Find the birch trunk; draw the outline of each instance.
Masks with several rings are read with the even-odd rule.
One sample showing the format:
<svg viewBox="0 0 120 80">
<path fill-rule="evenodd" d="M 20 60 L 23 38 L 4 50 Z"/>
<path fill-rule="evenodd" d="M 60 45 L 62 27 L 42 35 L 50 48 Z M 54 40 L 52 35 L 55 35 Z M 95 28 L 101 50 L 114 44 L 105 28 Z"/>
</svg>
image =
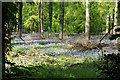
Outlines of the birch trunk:
<svg viewBox="0 0 120 80">
<path fill-rule="evenodd" d="M 114 25 L 115 27 L 113 29 L 113 34 L 116 34 L 115 29 L 117 28 L 118 16 L 118 0 L 116 0 L 115 5 L 115 14 L 114 21 Z"/>
<path fill-rule="evenodd" d="M 89 40 L 90 38 L 90 26 L 89 21 L 90 23 L 89 15 L 89 11 L 88 4 L 89 4 L 88 0 L 86 0 L 86 20 L 85 33 L 85 40 Z"/>
</svg>

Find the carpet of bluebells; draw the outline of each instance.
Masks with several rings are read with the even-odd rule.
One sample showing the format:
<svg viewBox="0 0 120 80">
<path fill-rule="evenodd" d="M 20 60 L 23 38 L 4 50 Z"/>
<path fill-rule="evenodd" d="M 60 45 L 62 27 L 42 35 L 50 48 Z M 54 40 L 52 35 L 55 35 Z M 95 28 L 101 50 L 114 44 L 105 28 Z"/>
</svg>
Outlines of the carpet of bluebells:
<svg viewBox="0 0 120 80">
<path fill-rule="evenodd" d="M 89 50 L 85 50 L 83 51 L 79 50 L 67 49 L 63 47 L 67 45 L 66 44 L 62 42 L 56 38 L 57 39 L 36 39 L 32 40 L 24 39 L 24 36 L 23 39 L 30 45 L 28 45 L 18 37 L 16 37 L 11 41 L 12 45 L 12 53 L 10 54 L 18 53 L 22 53 L 25 55 L 23 56 L 19 54 L 19 55 L 15 57 L 13 56 L 8 56 L 8 60 L 10 60 L 12 62 L 16 63 L 16 65 L 23 65 L 28 67 L 30 65 L 44 65 L 44 67 L 48 70 L 52 69 L 51 70 L 56 68 L 57 65 L 61 66 L 60 70 L 61 69 L 66 69 L 65 65 L 70 66 L 66 64 L 78 63 L 82 63 L 86 60 L 88 60 L 88 62 L 97 59 L 102 53 L 106 54 L 115 52 L 119 52 L 118 51 L 117 49 L 109 49 L 99 50 L 95 49 Z M 81 77 L 82 76 L 85 77 L 96 77 L 94 72 L 92 71 L 95 71 L 93 65 L 92 67 L 87 65 L 88 67 L 88 69 L 92 69 L 91 70 L 87 70 L 87 67 L 85 67 L 88 73 L 83 71 L 83 75 L 81 72 Z M 92 36 L 91 39 L 93 41 L 99 40 L 104 35 L 95 35 L 97 36 Z M 30 72 L 34 74 L 32 75 L 37 75 L 36 77 L 40 76 L 41 75 L 45 75 L 40 77 L 48 77 L 47 73 L 44 73 L 44 71 L 42 72 L 45 74 L 39 73 L 39 76 L 37 71 L 37 73 L 32 72 L 32 71 Z M 74 41 L 74 40 L 76 37 L 73 33 L 72 35 L 68 37 L 64 37 L 64 39 L 70 39 Z M 80 75 L 76 74 L 78 73 L 77 71 L 75 75 L 74 76 L 70 74 L 68 76 L 66 72 L 63 73 L 66 73 L 66 76 L 64 74 L 64 77 L 77 77 L 80 76 Z M 46 57 L 42 57 L 38 54 L 42 54 L 47 55 Z M 38 55 L 36 56 L 30 56 L 28 55 L 33 54 L 35 53 Z M 60 72 L 58 73 L 59 77 L 63 77 L 62 74 L 61 75 Z M 106 38 L 104 41 L 109 42 L 111 41 Z M 89 75 L 89 73 L 93 73 L 93 75 Z M 35 49 L 36 50 L 31 49 L 31 47 Z M 11 67 L 7 66 L 8 69 Z M 84 68 L 79 69 L 79 70 L 83 69 L 84 71 Z M 47 65 L 48 66 L 50 67 L 48 69 Z M 56 74 L 57 75 L 54 74 L 55 75 L 54 77 L 58 75 Z M 22 35 L 26 35 L 28 34 L 24 34 Z M 50 74 L 49 77 L 51 77 Z M 45 66 L 46 64 L 47 66 Z M 58 69 L 57 71 L 59 71 Z M 68 72 L 69 74 L 69 71 Z M 49 75 L 49 72 L 48 73 Z"/>
<path fill-rule="evenodd" d="M 85 55 L 90 57 L 94 57 L 97 56 L 98 52 L 100 55 L 102 52 L 107 53 L 118 52 L 118 50 L 116 49 L 103 49 L 102 51 L 95 49 L 91 50 L 87 50 L 83 51 L 70 49 L 66 49 L 63 47 L 67 45 L 66 44 L 62 42 L 57 39 L 56 40 L 54 39 L 43 39 L 39 40 L 41 39 L 33 40 L 28 40 L 23 38 L 28 44 L 29 42 L 29 45 L 38 50 L 37 52 L 48 55 L 48 54 L 51 55 L 71 55 L 69 56 L 78 55 L 83 56 Z M 31 48 L 20 39 L 19 38 L 15 38 L 13 42 L 12 40 L 13 47 L 13 51 L 19 51 L 21 50 L 25 52 L 25 54 L 33 53 L 32 52 L 33 51 L 29 49 Z M 96 35 L 92 36 L 91 42 L 92 41 L 100 41 L 97 39 L 98 40 L 94 40 L 95 38 L 96 36 L 96 38 L 101 37 L 101 39 L 103 35 L 99 35 L 95 36 Z M 102 40 L 108 43 L 111 42 L 115 42 L 115 40 L 111 41 L 107 39 L 104 39 L 106 40 Z M 73 40 L 74 43 L 74 37 L 69 37 L 71 38 L 65 38 L 63 39 L 68 39 Z M 24 35 L 26 35 L 25 33 Z M 31 52 L 29 52 L 30 50 Z"/>
</svg>

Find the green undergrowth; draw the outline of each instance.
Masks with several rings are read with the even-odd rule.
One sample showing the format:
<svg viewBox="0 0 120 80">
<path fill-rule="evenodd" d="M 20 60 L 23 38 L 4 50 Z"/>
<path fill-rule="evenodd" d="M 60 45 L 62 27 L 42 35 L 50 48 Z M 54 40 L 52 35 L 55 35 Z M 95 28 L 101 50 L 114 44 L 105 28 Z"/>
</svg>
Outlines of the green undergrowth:
<svg viewBox="0 0 120 80">
<path fill-rule="evenodd" d="M 59 55 L 61 56 L 54 56 L 56 57 L 50 56 L 43 57 L 39 56 L 28 56 L 10 57 L 9 55 L 8 59 L 10 62 L 15 63 L 16 63 L 15 66 L 11 67 L 8 65 L 6 65 L 6 68 L 10 70 L 7 72 L 5 72 L 9 75 L 11 74 L 11 77 L 13 78 L 17 77 L 17 78 L 21 77 L 36 78 L 95 78 L 97 77 L 95 72 L 96 68 L 93 62 L 88 59 L 85 59 L 81 57 L 76 55 L 77 56 L 71 56 L 73 57 L 67 56 Z M 24 74 L 22 73 L 23 71 L 24 73 Z M 9 74 L 7 73 L 11 73 L 10 74 Z M 77 64 L 78 63 L 80 64 Z"/>
</svg>

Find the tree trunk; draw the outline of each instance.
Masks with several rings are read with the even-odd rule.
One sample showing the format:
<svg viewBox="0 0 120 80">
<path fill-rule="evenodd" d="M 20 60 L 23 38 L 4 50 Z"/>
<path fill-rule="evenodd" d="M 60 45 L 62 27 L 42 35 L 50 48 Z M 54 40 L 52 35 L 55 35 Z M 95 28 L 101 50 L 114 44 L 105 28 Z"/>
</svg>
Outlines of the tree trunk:
<svg viewBox="0 0 120 80">
<path fill-rule="evenodd" d="M 33 33 L 32 31 L 33 35 L 35 33 L 34 24 L 34 20 L 32 25 Z"/>
<path fill-rule="evenodd" d="M 32 18 L 31 23 L 31 34 L 34 34 L 34 20 Z"/>
<path fill-rule="evenodd" d="M 112 27 L 111 34 L 113 34 L 113 30 L 114 24 L 114 10 L 113 8 L 112 20 Z"/>
<path fill-rule="evenodd" d="M 41 0 L 41 37 L 43 38 L 44 37 L 43 32 L 43 0 Z"/>
<path fill-rule="evenodd" d="M 109 15 L 107 13 L 106 24 L 106 33 L 108 33 L 109 27 Z"/>
<path fill-rule="evenodd" d="M 89 40 L 90 38 L 90 26 L 89 21 L 90 23 L 89 15 L 89 11 L 88 4 L 89 4 L 88 0 L 86 0 L 86 20 L 85 33 L 85 40 Z"/>
<path fill-rule="evenodd" d="M 19 9 L 19 20 L 20 20 L 19 25 L 20 27 L 19 26 L 20 32 L 19 36 L 22 37 L 22 2 L 20 2 Z"/>
<path fill-rule="evenodd" d="M 117 40 L 118 51 L 120 52 L 120 37 L 119 37 L 115 40 Z"/>
<path fill-rule="evenodd" d="M 120 29 L 120 0 L 118 3 L 118 26 Z"/>
<path fill-rule="evenodd" d="M 40 10 L 41 4 L 40 0 L 39 0 L 38 11 L 38 30 L 39 38 L 41 33 L 39 32 L 41 32 L 40 27 L 41 29 L 40 21 L 41 23 L 40 19 L 40 15 L 41 9 Z"/>
<path fill-rule="evenodd" d="M 68 27 L 69 21 L 69 17 L 67 17 L 67 19 L 65 21 L 65 27 L 64 25 L 65 28 Z M 70 6 L 69 5 L 67 1 L 66 3 L 66 7 Z M 67 35 L 68 35 L 68 34 L 67 33 Z"/>
<path fill-rule="evenodd" d="M 60 2 L 60 30 L 59 39 L 62 40 L 63 38 L 63 32 L 64 20 L 64 2 Z"/>
<path fill-rule="evenodd" d="M 18 14 L 16 14 L 16 19 L 17 17 L 16 23 L 17 21 L 16 30 L 16 34 L 18 34 L 19 30 L 18 18 Z"/>
<path fill-rule="evenodd" d="M 52 2 L 49 2 L 49 21 L 48 34 L 48 38 L 52 37 L 51 36 L 51 32 L 52 28 L 51 30 L 52 26 Z"/>
<path fill-rule="evenodd" d="M 116 34 L 115 30 L 117 27 L 118 15 L 118 0 L 116 0 L 115 5 L 115 14 L 114 21 L 114 25 L 115 27 L 113 29 L 113 34 Z"/>
<path fill-rule="evenodd" d="M 120 0 L 118 3 L 118 26 L 116 27 L 120 28 Z M 119 34 L 120 34 L 120 30 L 119 32 L 116 33 Z"/>
<path fill-rule="evenodd" d="M 31 36 L 33 31 L 32 26 L 32 21 L 31 19 L 31 25 L 30 30 Z"/>
</svg>

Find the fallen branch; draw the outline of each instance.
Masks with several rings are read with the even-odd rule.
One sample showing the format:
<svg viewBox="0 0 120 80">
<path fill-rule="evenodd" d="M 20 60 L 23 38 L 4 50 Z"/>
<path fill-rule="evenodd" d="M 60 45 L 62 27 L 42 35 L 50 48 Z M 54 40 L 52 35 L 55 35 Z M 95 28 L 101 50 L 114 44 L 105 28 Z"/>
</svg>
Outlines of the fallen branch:
<svg viewBox="0 0 120 80">
<path fill-rule="evenodd" d="M 20 37 L 19 37 L 23 42 L 24 40 L 24 44 L 25 42 L 32 50 L 36 52 L 38 50 L 36 49 L 35 49 L 28 44 L 30 43 L 28 43 L 23 39 Z"/>
<path fill-rule="evenodd" d="M 115 25 L 110 29 L 109 30 L 102 38 L 101 40 L 100 38 L 100 42 L 98 46 L 99 48 L 101 43 L 101 42 L 110 32 L 115 26 L 116 26 L 118 25 Z"/>
</svg>

